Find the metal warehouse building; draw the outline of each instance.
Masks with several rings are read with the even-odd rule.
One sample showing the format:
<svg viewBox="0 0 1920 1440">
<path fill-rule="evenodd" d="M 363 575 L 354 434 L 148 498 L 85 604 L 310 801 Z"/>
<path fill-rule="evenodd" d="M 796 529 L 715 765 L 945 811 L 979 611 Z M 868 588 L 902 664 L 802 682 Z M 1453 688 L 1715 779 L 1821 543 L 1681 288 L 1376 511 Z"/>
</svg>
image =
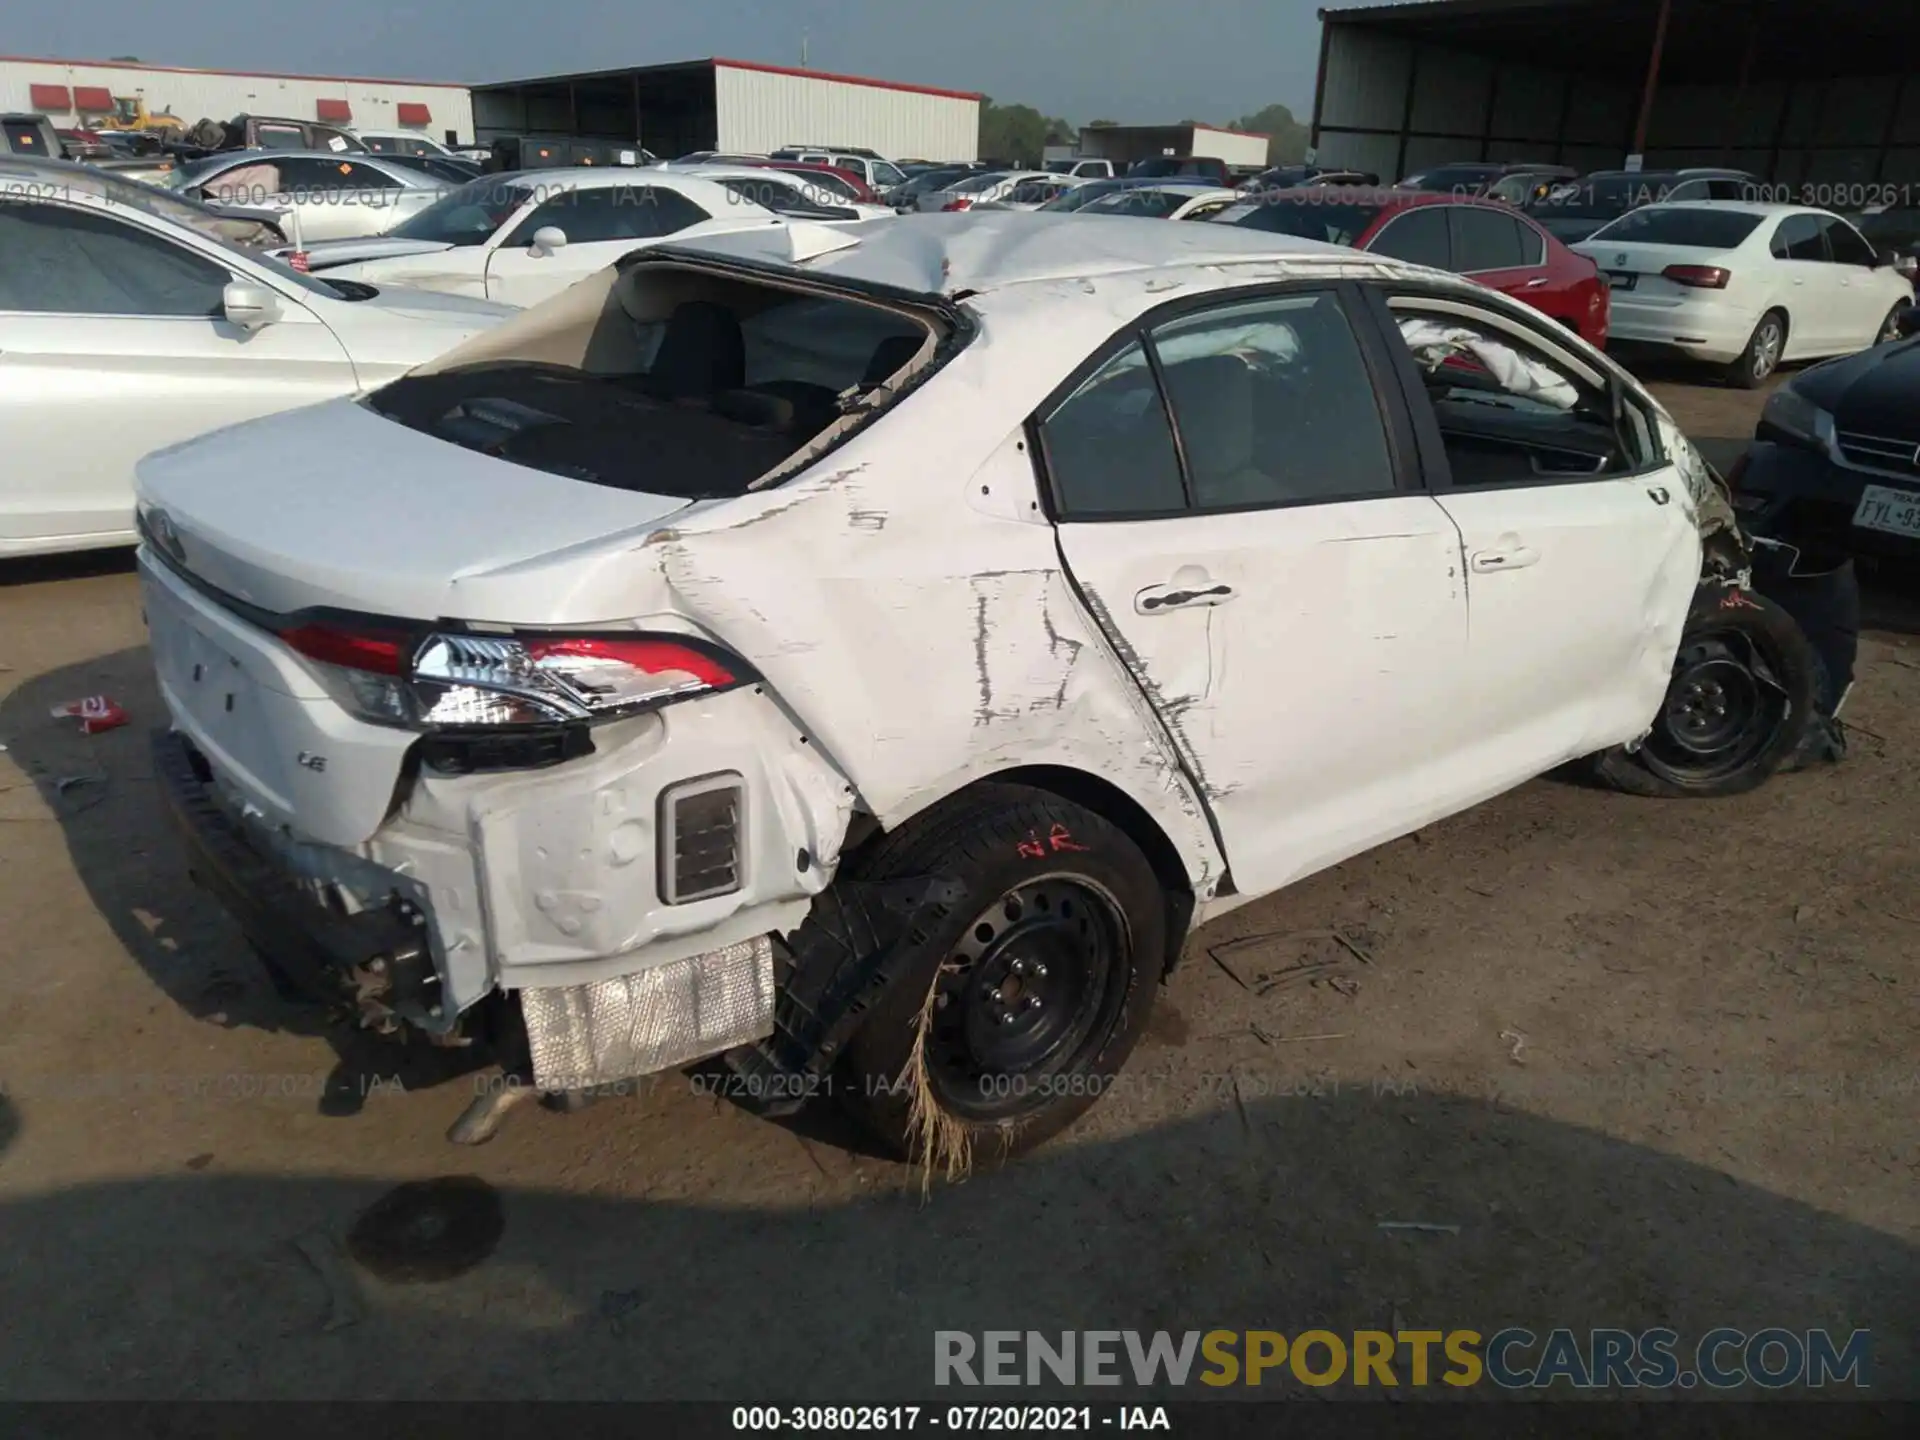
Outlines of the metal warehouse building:
<svg viewBox="0 0 1920 1440">
<path fill-rule="evenodd" d="M 759 154 L 789 144 L 868 147 L 890 157 L 961 161 L 977 157 L 980 95 L 725 59 L 701 60 L 496 83 L 473 87 L 472 98 L 477 140 L 483 144 L 498 135 L 546 132 L 640 142 L 663 159 L 706 148 Z"/>
<path fill-rule="evenodd" d="M 1319 161 L 1400 176 L 1433 164 L 1459 160 L 1546 160 L 1592 169 L 1620 167 L 1631 154 L 1644 154 L 1646 167 L 1732 165 L 1781 184 L 1854 186 L 1920 182 L 1920 10 L 1913 0 L 1434 0 L 1320 12 L 1323 34 L 1312 133 Z"/>
<path fill-rule="evenodd" d="M 151 113 L 171 113 L 188 125 L 206 117 L 222 121 L 243 113 L 325 121 L 374 129 L 415 129 L 443 140 L 449 131 L 465 142 L 474 128 L 466 86 L 413 81 L 190 69 L 145 64 L 0 57 L 0 111 L 44 112 L 58 128 L 81 127 L 113 112 L 115 99 L 141 98 Z"/>
</svg>

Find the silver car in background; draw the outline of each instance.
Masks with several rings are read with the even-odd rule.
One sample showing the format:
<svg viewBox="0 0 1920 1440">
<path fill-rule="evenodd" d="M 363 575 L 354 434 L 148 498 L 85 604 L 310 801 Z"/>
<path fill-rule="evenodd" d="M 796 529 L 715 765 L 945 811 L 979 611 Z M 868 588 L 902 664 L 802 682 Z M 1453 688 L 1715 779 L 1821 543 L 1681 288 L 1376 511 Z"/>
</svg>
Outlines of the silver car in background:
<svg viewBox="0 0 1920 1440">
<path fill-rule="evenodd" d="M 167 188 L 210 203 L 283 213 L 289 217 L 283 228 L 300 243 L 381 235 L 431 205 L 455 186 L 444 180 L 376 155 L 323 151 L 246 151 L 215 155 L 172 170 Z"/>
</svg>

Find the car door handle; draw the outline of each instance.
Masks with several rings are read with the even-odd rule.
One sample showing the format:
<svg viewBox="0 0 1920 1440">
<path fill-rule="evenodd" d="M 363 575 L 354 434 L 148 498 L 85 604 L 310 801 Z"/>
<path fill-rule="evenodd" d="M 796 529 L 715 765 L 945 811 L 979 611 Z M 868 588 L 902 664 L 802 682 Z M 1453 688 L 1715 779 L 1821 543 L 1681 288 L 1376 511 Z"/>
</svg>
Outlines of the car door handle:
<svg viewBox="0 0 1920 1440">
<path fill-rule="evenodd" d="M 1177 609 L 1209 607 L 1223 604 L 1232 599 L 1236 593 L 1230 585 L 1212 583 L 1204 579 L 1196 583 L 1178 583 L 1147 587 L 1135 596 L 1135 609 L 1138 614 L 1152 616 Z"/>
<path fill-rule="evenodd" d="M 1539 561 L 1540 557 L 1538 550 L 1522 545 L 1514 545 L 1503 548 L 1476 552 L 1470 558 L 1471 569 L 1479 573 L 1494 573 L 1531 567 Z"/>
<path fill-rule="evenodd" d="M 1527 281 L 1524 288 L 1529 289 L 1543 288 L 1550 283 L 1550 277 L 1536 277 Z"/>
</svg>

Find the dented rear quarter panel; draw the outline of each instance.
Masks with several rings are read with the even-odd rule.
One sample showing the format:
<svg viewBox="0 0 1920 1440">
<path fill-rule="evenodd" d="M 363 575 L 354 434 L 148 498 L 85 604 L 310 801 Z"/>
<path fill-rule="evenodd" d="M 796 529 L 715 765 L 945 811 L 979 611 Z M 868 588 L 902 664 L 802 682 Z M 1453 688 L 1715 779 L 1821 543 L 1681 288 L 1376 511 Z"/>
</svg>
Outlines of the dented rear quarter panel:
<svg viewBox="0 0 1920 1440">
<path fill-rule="evenodd" d="M 1023 421 L 1084 356 L 1154 297 L 1136 280 L 1116 290 L 1113 308 L 1080 307 L 1064 327 L 1057 307 L 982 305 L 973 342 L 885 417 L 808 471 L 779 487 L 684 515 L 645 544 L 664 589 L 660 600 L 751 660 L 808 735 L 850 779 L 864 808 L 891 829 L 966 785 L 1018 767 L 1062 765 L 1118 786 L 1154 818 L 1179 852 L 1197 893 L 1209 895 L 1225 868 L 1202 804 L 1155 712 L 1074 592 L 1041 502 Z"/>
</svg>

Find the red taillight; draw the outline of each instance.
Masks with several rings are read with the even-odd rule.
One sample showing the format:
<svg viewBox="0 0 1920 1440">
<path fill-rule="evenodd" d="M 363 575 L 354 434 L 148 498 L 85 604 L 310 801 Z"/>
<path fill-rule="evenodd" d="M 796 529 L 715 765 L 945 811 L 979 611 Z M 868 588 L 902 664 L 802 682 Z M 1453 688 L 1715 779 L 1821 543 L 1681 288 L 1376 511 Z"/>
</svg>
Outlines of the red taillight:
<svg viewBox="0 0 1920 1440">
<path fill-rule="evenodd" d="M 973 203 L 971 199 L 958 197 L 946 203 L 942 208 L 943 212 L 961 211 L 969 209 Z"/>
<path fill-rule="evenodd" d="M 730 669 L 716 658 L 700 650 L 657 639 L 614 639 L 569 637 L 549 640 L 527 640 L 526 651 L 535 662 L 561 656 L 597 659 L 622 664 L 648 674 L 683 673 L 712 688 L 734 685 L 736 678 Z"/>
<path fill-rule="evenodd" d="M 321 624 L 310 624 L 279 632 L 279 638 L 301 655 L 318 662 L 380 675 L 397 676 L 402 672 L 402 640 L 396 636 L 375 632 L 356 632 Z"/>
<path fill-rule="evenodd" d="M 1719 267 L 1691 265 L 1672 265 L 1662 271 L 1663 277 L 1677 284 L 1688 287 L 1721 290 L 1726 289 L 1731 277 L 1730 271 Z"/>
</svg>

